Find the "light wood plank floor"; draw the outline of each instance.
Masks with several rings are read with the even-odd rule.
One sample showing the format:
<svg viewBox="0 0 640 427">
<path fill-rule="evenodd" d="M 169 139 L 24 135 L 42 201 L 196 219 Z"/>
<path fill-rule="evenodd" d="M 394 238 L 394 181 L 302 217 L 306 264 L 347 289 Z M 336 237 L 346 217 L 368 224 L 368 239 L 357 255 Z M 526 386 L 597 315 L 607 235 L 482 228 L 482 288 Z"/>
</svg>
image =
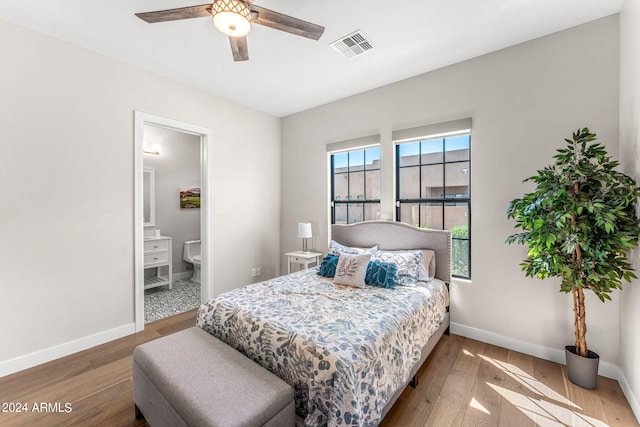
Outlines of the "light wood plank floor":
<svg viewBox="0 0 640 427">
<path fill-rule="evenodd" d="M 597 390 L 585 390 L 569 383 L 563 366 L 513 351 L 458 336 L 452 335 L 443 338 L 420 371 L 418 388 L 407 389 L 380 426 L 489 426 L 639 426 L 616 381 L 599 377 Z M 127 337 L 0 379 L 0 402 L 27 403 L 28 413 L 0 413 L 0 426 L 147 426 L 146 422 L 135 420 L 132 397 L 131 372 L 133 348 L 140 344 L 194 325 L 196 310 L 148 324 L 143 332 Z M 42 403 L 49 404 L 48 412 L 34 412 L 34 406 Z"/>
</svg>

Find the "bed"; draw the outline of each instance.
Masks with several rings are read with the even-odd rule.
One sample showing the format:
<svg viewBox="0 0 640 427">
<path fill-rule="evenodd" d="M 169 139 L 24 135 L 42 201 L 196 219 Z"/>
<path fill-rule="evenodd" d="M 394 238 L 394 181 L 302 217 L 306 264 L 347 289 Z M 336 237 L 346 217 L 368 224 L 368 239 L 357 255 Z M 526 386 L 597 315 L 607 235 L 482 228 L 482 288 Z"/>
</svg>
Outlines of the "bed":
<svg viewBox="0 0 640 427">
<path fill-rule="evenodd" d="M 448 285 L 451 279 L 451 237 L 448 231 L 419 229 L 402 223 L 383 221 L 372 221 L 355 224 L 332 226 L 331 237 L 338 245 L 389 255 L 395 251 L 435 251 L 435 277 L 428 281 L 418 281 L 391 289 L 373 286 L 357 288 L 332 284 L 334 278 L 319 276 L 319 266 L 226 292 L 201 305 L 197 318 L 197 325 L 241 352 L 281 378 L 293 387 L 299 423 L 308 426 L 340 425 L 373 426 L 380 422 L 415 375 L 449 325 L 448 300 Z"/>
</svg>

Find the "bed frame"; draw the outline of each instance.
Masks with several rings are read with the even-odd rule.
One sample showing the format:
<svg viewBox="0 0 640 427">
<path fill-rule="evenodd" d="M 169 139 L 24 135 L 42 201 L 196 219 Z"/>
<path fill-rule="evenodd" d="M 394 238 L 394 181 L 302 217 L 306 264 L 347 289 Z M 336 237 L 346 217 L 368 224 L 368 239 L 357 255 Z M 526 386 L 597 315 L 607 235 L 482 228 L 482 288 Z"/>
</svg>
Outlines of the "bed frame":
<svg viewBox="0 0 640 427">
<path fill-rule="evenodd" d="M 371 247 L 375 245 L 381 250 L 430 249 L 436 252 L 436 277 L 446 283 L 448 288 L 451 282 L 452 266 L 452 243 L 450 230 L 442 230 L 422 229 L 404 223 L 387 221 L 369 221 L 345 225 L 337 224 L 331 225 L 331 239 L 345 246 L 358 247 Z M 422 350 L 421 360 L 413 367 L 407 382 L 398 388 L 383 410 L 383 419 L 408 385 L 417 386 L 417 373 L 443 334 L 449 334 L 449 306 L 443 321 Z"/>
</svg>

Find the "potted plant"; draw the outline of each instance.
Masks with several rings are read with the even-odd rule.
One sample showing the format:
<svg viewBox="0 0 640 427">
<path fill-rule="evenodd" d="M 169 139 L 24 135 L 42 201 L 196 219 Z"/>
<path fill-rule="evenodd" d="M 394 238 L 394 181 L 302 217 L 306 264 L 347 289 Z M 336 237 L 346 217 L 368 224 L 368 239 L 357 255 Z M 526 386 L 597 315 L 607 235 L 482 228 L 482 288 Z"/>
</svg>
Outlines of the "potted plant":
<svg viewBox="0 0 640 427">
<path fill-rule="evenodd" d="M 572 293 L 574 310 L 575 346 L 566 346 L 568 376 L 571 381 L 585 388 L 595 388 L 599 356 L 587 348 L 586 331 L 585 290 L 590 290 L 603 302 L 611 299 L 610 294 L 614 289 L 621 289 L 623 280 L 628 282 L 635 277 L 632 266 L 627 259 L 627 252 L 638 244 L 640 233 L 640 223 L 636 215 L 635 206 L 640 194 L 640 189 L 632 178 L 616 170 L 619 162 L 611 160 L 603 146 L 593 142 L 597 136 L 585 128 L 574 132 L 571 140 L 565 139 L 567 146 L 554 156 L 555 163 L 537 171 L 537 175 L 524 180 L 536 184 L 536 190 L 510 202 L 506 216 L 516 221 L 515 227 L 522 231 L 508 237 L 506 242 L 526 245 L 528 249 L 527 258 L 520 264 L 527 276 L 540 278 L 557 277 L 561 279 L 560 292 Z"/>
</svg>

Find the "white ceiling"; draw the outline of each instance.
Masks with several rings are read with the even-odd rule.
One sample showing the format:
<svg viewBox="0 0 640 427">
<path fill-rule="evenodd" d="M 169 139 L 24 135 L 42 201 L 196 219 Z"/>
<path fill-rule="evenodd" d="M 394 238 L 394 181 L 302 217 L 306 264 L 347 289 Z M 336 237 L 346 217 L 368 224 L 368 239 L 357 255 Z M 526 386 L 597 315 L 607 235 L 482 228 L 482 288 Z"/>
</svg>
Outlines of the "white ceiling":
<svg viewBox="0 0 640 427">
<path fill-rule="evenodd" d="M 233 62 L 227 38 L 215 30 L 209 18 L 149 24 L 136 17 L 134 13 L 197 5 L 205 2 L 191 0 L 0 0 L 0 18 L 55 37 L 262 111 L 281 117 L 548 34 L 619 12 L 625 0 L 265 0 L 255 0 L 256 5 L 324 26 L 326 30 L 318 42 L 255 24 L 248 37 L 249 61 Z M 329 43 L 360 29 L 374 44 L 374 51 L 351 59 L 345 58 L 332 49 Z"/>
</svg>

